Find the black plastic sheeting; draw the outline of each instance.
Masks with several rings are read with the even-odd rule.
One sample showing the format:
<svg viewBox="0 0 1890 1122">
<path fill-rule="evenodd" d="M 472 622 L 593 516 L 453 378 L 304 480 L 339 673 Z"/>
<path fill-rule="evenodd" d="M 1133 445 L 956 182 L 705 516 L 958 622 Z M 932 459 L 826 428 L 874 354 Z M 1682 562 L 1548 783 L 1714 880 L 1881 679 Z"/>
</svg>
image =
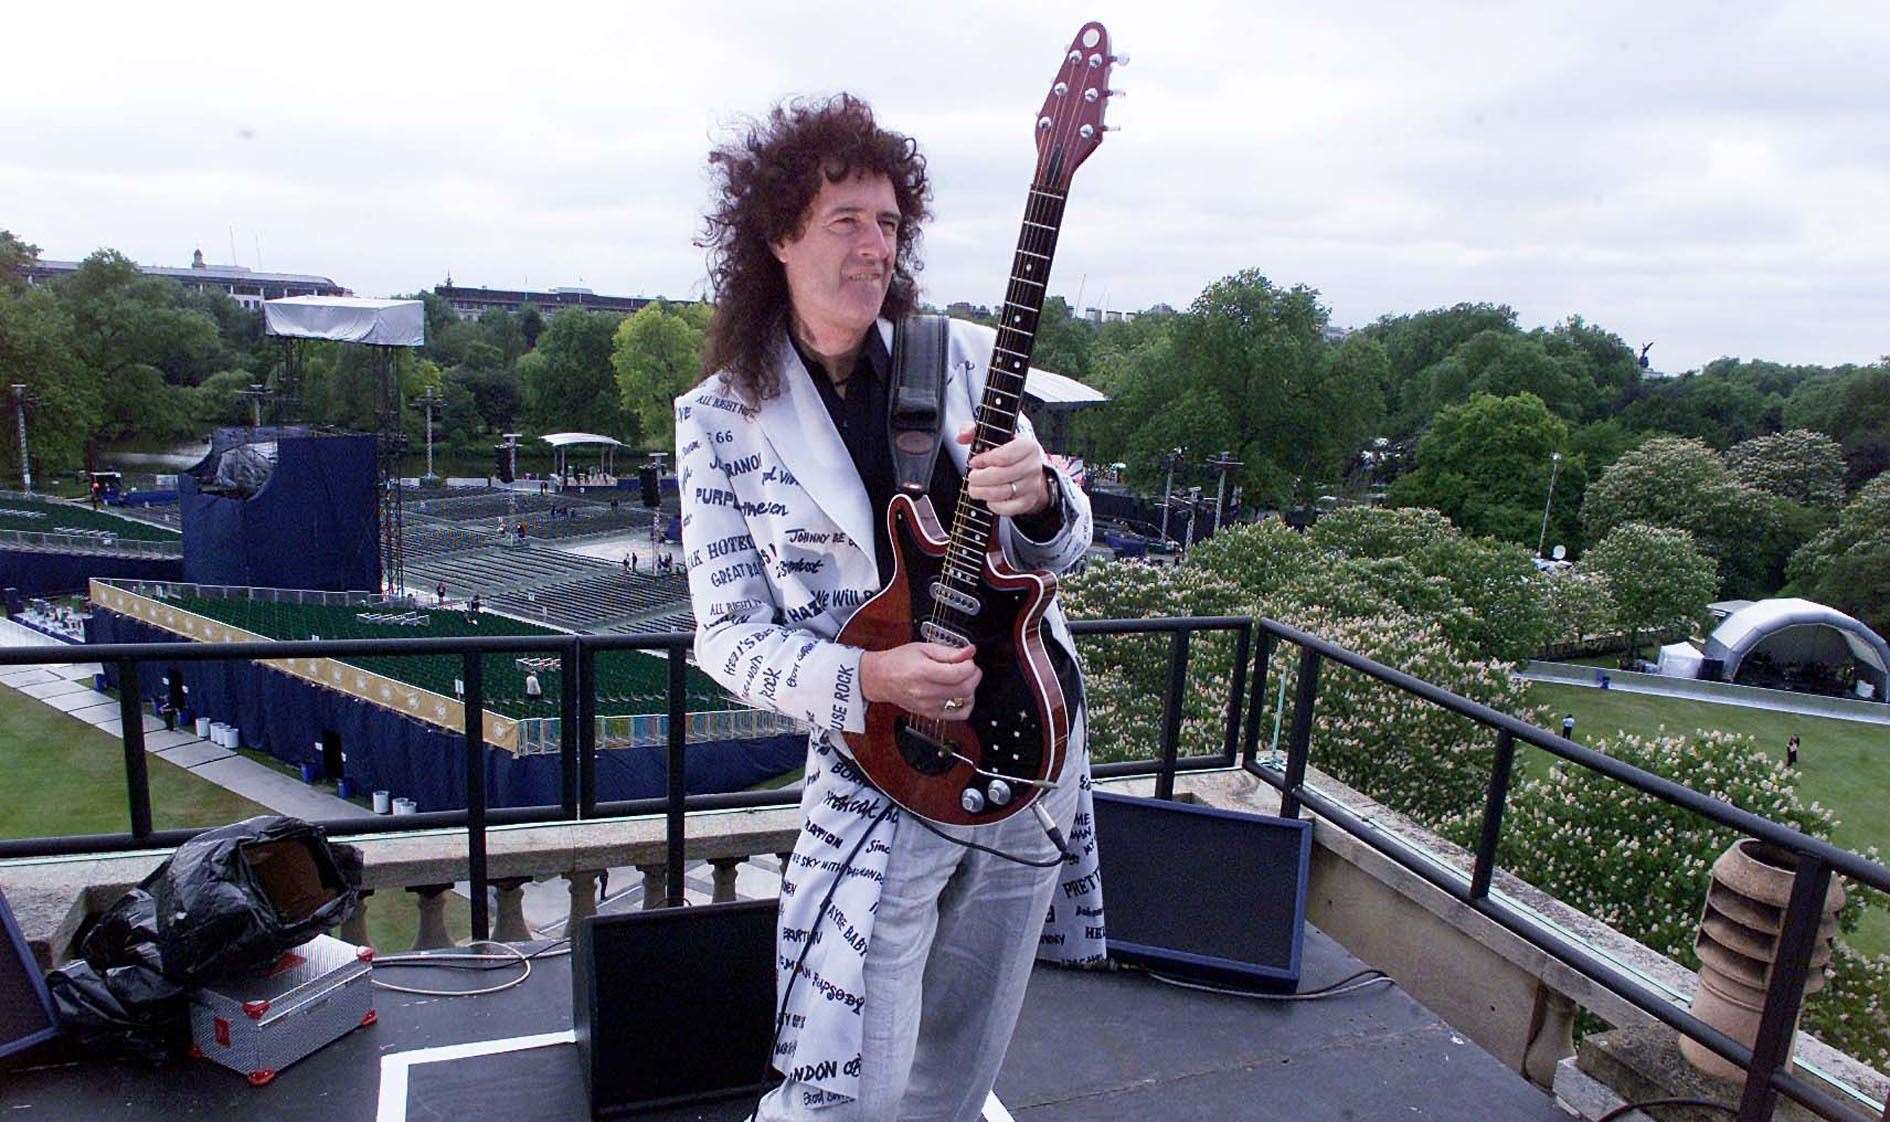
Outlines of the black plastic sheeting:
<svg viewBox="0 0 1890 1122">
<path fill-rule="evenodd" d="M 343 922 L 359 906 L 362 860 L 357 847 L 327 842 L 322 828 L 290 817 L 260 816 L 209 831 L 188 842 L 101 916 L 80 943 L 80 957 L 51 972 L 46 979 L 67 1041 L 85 1055 L 123 1055 L 158 1061 L 173 1054 L 188 1040 L 188 988 L 205 982 L 259 974 L 287 951 Z"/>
</svg>

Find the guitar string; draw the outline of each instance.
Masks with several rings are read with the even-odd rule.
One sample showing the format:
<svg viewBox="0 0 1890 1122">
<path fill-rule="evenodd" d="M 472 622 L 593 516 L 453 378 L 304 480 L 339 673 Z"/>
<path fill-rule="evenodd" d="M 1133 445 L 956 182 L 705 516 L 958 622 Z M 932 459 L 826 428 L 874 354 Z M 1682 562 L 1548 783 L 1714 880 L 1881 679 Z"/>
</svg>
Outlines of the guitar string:
<svg viewBox="0 0 1890 1122">
<path fill-rule="evenodd" d="M 999 364 L 995 349 L 982 400 L 974 418 L 974 439 L 969 455 L 996 445 L 988 441 L 991 413 L 1007 415 L 1010 431 L 1014 434 L 1029 370 L 1027 356 L 1034 347 L 1049 270 L 1043 268 L 1033 309 L 1030 294 L 1020 290 L 1029 267 L 1023 260 L 1028 255 L 1052 262 L 1068 194 L 1047 189 L 1055 153 L 1071 145 L 1080 129 L 1079 97 L 1084 61 L 1079 51 L 1076 60 L 1066 59 L 1058 80 L 1064 84 L 1068 98 L 1059 109 L 1060 124 L 1052 130 L 1052 141 L 1042 152 L 1027 195 L 1025 213 L 1002 306 L 1011 322 L 1000 321 L 998 342 L 1013 341 L 1019 333 L 1029 340 L 1023 353 L 1003 348 L 1013 358 L 1007 376 L 1015 379 L 1016 389 L 1007 393 L 1019 406 L 1007 411 L 993 395 L 1006 392 L 994 385 Z M 993 516 L 981 502 L 970 497 L 968 484 L 963 486 L 949 536 L 943 568 L 944 579 L 959 581 L 976 590 L 981 586 L 982 556 L 989 550 Z M 970 630 L 968 619 L 960 621 L 960 610 L 933 597 L 932 624 L 962 635 Z M 943 718 L 922 718 L 923 730 L 935 740 L 944 742 Z M 1030 312 L 1028 327 L 1014 309 Z"/>
</svg>

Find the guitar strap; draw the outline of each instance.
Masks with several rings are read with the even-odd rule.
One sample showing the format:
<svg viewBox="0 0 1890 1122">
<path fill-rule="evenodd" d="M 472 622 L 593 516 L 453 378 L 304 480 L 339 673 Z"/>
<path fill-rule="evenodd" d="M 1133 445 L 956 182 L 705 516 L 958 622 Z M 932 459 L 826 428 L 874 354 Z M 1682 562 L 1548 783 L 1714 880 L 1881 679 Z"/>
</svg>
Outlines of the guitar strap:
<svg viewBox="0 0 1890 1122">
<path fill-rule="evenodd" d="M 895 323 L 891 356 L 892 382 L 888 396 L 888 427 L 896 486 L 907 494 L 922 495 L 927 491 L 940 447 L 948 351 L 948 317 L 935 315 L 915 315 Z"/>
</svg>

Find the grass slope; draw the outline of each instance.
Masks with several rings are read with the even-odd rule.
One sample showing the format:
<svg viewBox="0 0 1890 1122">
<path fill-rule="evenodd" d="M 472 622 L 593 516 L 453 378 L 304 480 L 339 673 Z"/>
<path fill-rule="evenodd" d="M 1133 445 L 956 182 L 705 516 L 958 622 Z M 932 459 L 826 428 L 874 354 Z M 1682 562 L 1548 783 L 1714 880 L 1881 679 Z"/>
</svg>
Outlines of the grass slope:
<svg viewBox="0 0 1890 1122">
<path fill-rule="evenodd" d="M 116 832 L 129 830 L 122 741 L 14 689 L 0 686 L 0 791 L 0 837 L 24 837 Z M 154 755 L 146 755 L 155 828 L 169 828 L 218 825 L 270 811 Z"/>
</svg>

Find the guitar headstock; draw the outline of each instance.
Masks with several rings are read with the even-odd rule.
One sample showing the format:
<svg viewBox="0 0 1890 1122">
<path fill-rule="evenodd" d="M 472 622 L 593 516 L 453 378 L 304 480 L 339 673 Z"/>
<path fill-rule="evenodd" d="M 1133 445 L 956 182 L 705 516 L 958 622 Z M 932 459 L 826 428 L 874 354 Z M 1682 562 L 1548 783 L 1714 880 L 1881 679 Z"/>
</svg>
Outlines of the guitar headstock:
<svg viewBox="0 0 1890 1122">
<path fill-rule="evenodd" d="M 1104 123 L 1105 110 L 1111 97 L 1121 95 L 1107 86 L 1114 64 L 1127 64 L 1127 57 L 1111 54 L 1107 30 L 1098 22 L 1091 21 L 1081 28 L 1064 54 L 1060 68 L 1033 126 L 1039 153 L 1036 182 L 1066 191 L 1077 167 L 1099 146 L 1108 127 Z"/>
</svg>

